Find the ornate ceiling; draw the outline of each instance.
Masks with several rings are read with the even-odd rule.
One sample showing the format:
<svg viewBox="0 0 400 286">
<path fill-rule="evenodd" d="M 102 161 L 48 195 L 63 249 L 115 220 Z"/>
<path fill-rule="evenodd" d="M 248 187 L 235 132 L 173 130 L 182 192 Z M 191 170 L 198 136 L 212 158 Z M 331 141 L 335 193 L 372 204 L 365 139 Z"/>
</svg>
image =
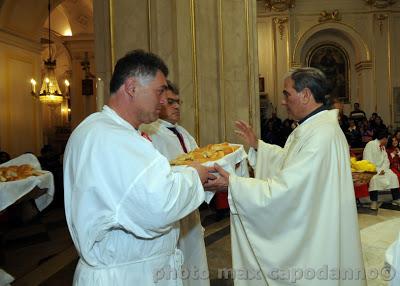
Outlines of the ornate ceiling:
<svg viewBox="0 0 400 286">
<path fill-rule="evenodd" d="M 47 20 L 48 16 L 47 1 L 27 0 L 0 0 L 0 30 L 6 31 L 34 41 L 40 39 L 43 29 L 47 29 Z M 51 20 L 52 30 L 59 34 L 64 35 L 67 27 L 71 30 L 72 35 L 93 33 L 93 0 L 51 0 L 52 13 Z"/>
</svg>

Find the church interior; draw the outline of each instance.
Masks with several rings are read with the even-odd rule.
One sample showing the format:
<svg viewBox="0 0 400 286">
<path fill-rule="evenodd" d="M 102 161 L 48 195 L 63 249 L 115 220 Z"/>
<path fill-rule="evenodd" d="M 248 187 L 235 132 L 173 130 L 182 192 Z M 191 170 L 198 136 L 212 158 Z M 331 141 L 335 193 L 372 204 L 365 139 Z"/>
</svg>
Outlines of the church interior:
<svg viewBox="0 0 400 286">
<path fill-rule="evenodd" d="M 282 146 L 296 125 L 282 105 L 283 80 L 291 69 L 308 66 L 320 68 L 327 76 L 333 101 L 340 110 L 339 122 L 354 155 L 362 159 L 363 147 L 384 129 L 393 138 L 400 137 L 400 82 L 400 1 L 390 0 L 166 0 L 0 0 L 0 164 L 24 154 L 32 154 L 38 158 L 42 169 L 50 171 L 54 177 L 54 199 L 42 210 L 36 209 L 33 192 L 0 210 L 0 269 L 13 276 L 12 285 L 71 285 L 78 257 L 67 227 L 64 211 L 62 162 L 64 149 L 71 133 L 87 116 L 102 109 L 109 97 L 109 84 L 115 62 L 130 50 L 141 49 L 157 54 L 167 63 L 170 73 L 168 78 L 179 86 L 181 102 L 181 124 L 193 135 L 199 146 L 219 142 L 242 143 L 234 132 L 234 120 L 247 121 L 265 142 Z M 383 200 L 377 209 L 370 209 L 368 193 L 364 186 L 354 185 L 365 268 L 382 268 L 385 263 L 385 250 L 397 239 L 400 229 L 400 207 Z M 232 267 L 231 260 L 229 207 L 219 208 L 216 202 L 199 207 L 203 225 L 211 285 L 233 285 L 232 279 L 219 276 L 219 270 Z M 389 285 L 382 275 L 376 276 L 368 277 L 368 286 Z M 50 85 L 57 91 L 51 95 L 46 93 Z"/>
</svg>

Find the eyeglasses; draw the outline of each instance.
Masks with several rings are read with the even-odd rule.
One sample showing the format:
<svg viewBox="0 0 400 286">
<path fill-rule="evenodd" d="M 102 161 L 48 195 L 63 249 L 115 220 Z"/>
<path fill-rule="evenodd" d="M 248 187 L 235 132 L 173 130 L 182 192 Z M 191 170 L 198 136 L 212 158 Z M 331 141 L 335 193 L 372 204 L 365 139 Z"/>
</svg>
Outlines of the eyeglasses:
<svg viewBox="0 0 400 286">
<path fill-rule="evenodd" d="M 168 98 L 167 100 L 167 104 L 170 105 L 174 105 L 175 103 L 179 105 L 181 104 L 181 103 L 180 99 L 174 99 Z"/>
<path fill-rule="evenodd" d="M 282 95 L 285 99 L 288 98 L 289 94 L 290 96 L 289 92 L 288 92 L 285 90 L 283 90 L 282 93 Z"/>
</svg>

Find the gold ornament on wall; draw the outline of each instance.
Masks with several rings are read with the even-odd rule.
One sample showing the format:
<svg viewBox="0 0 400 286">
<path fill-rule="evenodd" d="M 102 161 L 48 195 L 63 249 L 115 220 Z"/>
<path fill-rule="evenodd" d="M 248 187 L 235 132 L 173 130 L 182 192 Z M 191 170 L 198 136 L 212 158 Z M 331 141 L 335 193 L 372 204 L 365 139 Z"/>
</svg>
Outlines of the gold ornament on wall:
<svg viewBox="0 0 400 286">
<path fill-rule="evenodd" d="M 273 10 L 278 12 L 282 12 L 295 7 L 295 0 L 264 0 L 265 4 L 265 7 L 269 9 L 270 11 Z"/>
<path fill-rule="evenodd" d="M 388 17 L 389 16 L 384 14 L 380 14 L 378 15 L 373 15 L 375 16 L 375 20 L 378 21 L 379 27 L 379 29 L 382 36 L 383 28 L 383 21 L 387 19 Z"/>
<path fill-rule="evenodd" d="M 336 9 L 331 12 L 327 12 L 326 10 L 321 11 L 320 14 L 319 19 L 318 19 L 321 24 L 321 22 L 336 21 L 341 21 L 341 17 L 338 10 Z"/>
<path fill-rule="evenodd" d="M 288 17 L 279 17 L 281 18 L 276 17 L 272 19 L 277 26 L 278 24 L 279 35 L 280 33 L 280 39 L 282 40 L 284 32 L 285 27 L 284 24 L 288 22 Z"/>
<path fill-rule="evenodd" d="M 386 8 L 396 3 L 398 1 L 396 0 L 364 0 L 368 5 L 373 6 L 377 8 Z"/>
</svg>

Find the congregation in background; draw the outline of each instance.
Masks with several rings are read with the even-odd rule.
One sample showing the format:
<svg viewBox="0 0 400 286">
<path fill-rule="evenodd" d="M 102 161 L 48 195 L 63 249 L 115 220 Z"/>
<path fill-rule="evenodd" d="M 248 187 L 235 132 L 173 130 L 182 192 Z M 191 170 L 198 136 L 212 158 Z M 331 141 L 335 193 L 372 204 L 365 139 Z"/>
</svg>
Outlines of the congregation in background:
<svg viewBox="0 0 400 286">
<path fill-rule="evenodd" d="M 339 110 L 339 124 L 351 148 L 364 148 L 369 141 L 374 140 L 377 134 L 382 131 L 386 131 L 390 136 L 388 137 L 396 137 L 396 142 L 400 141 L 400 129 L 394 130 L 391 125 L 386 126 L 379 114 L 374 111 L 369 118 L 367 115 L 360 107 L 359 103 L 354 103 L 354 108 L 349 115 L 344 114 L 343 107 L 343 103 L 335 100 L 332 107 Z M 282 121 L 278 116 L 276 112 L 272 112 L 270 117 L 266 118 L 261 118 L 261 137 L 264 142 L 272 144 L 276 144 L 282 147 L 292 131 L 297 125 L 294 120 L 287 118 Z"/>
</svg>

